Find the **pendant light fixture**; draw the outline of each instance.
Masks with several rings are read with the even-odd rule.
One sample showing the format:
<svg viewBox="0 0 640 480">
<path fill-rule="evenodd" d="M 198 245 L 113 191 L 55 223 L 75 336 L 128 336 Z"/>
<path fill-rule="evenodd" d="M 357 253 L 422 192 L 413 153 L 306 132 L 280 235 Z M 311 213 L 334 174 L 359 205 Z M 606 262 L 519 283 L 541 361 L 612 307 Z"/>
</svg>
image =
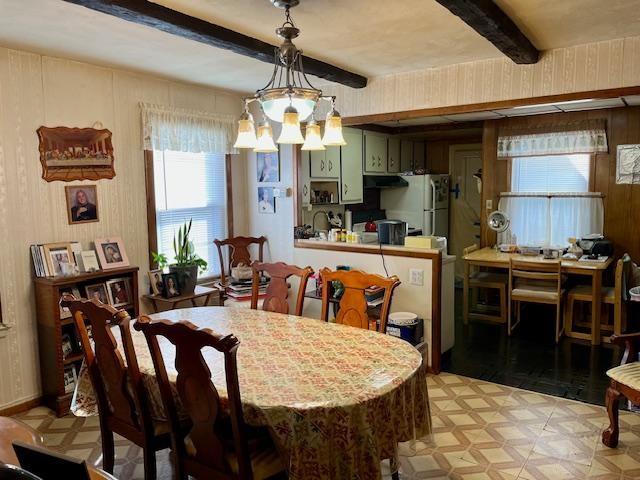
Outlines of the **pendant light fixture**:
<svg viewBox="0 0 640 480">
<path fill-rule="evenodd" d="M 305 150 L 323 150 L 325 145 L 345 145 L 340 115 L 335 109 L 335 97 L 323 95 L 322 91 L 311 84 L 305 74 L 302 62 L 302 52 L 291 41 L 298 36 L 301 31 L 294 25 L 289 9 L 299 4 L 299 0 L 271 0 L 273 5 L 285 10 L 285 23 L 275 31 L 283 43 L 274 50 L 274 68 L 271 78 L 265 87 L 256 91 L 254 95 L 244 99 L 244 111 L 239 120 L 236 148 L 253 148 L 258 151 L 268 144 L 266 137 L 268 134 L 272 145 L 273 141 L 270 129 L 263 128 L 268 119 L 283 124 L 277 143 L 284 144 L 305 144 Z M 331 102 L 331 111 L 327 118 L 324 136 L 320 141 L 320 127 L 312 117 L 321 100 Z M 258 101 L 263 117 L 256 140 L 254 123 L 249 110 L 249 105 Z M 307 127 L 306 135 L 312 137 L 305 142 L 300 129 L 300 123 L 308 119 L 312 118 Z"/>
<path fill-rule="evenodd" d="M 273 141 L 273 137 L 272 128 L 269 122 L 265 120 L 258 126 L 257 135 L 257 143 L 254 149 L 255 152 L 267 153 L 272 152 L 277 152 L 278 148 Z"/>
</svg>

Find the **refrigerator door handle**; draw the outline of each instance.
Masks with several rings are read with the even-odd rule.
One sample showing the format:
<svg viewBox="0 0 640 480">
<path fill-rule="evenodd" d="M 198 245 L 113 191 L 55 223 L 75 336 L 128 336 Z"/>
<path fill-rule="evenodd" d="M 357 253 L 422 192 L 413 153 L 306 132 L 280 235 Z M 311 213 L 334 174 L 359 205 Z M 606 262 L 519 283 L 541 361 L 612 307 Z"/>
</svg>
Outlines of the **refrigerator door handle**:
<svg viewBox="0 0 640 480">
<path fill-rule="evenodd" d="M 436 211 L 434 208 L 431 212 L 432 216 L 431 228 L 431 232 L 430 235 L 433 236 L 435 235 L 435 231 L 436 215 Z"/>
<path fill-rule="evenodd" d="M 436 191 L 435 184 L 433 180 L 430 180 L 432 197 L 432 201 L 431 210 L 435 210 L 437 208 L 436 203 Z"/>
</svg>

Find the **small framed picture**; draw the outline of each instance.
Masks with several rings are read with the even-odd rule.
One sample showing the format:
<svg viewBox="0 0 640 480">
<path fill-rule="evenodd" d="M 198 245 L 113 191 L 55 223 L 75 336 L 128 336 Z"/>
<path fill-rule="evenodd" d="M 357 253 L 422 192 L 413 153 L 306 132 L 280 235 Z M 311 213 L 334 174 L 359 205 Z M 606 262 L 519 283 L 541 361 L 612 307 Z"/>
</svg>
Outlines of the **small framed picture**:
<svg viewBox="0 0 640 480">
<path fill-rule="evenodd" d="M 131 296 L 131 289 L 129 279 L 125 278 L 120 278 L 116 279 L 113 279 L 106 282 L 107 292 L 110 304 L 115 307 L 123 307 L 132 303 Z"/>
<path fill-rule="evenodd" d="M 76 256 L 76 260 L 78 260 L 78 265 L 81 271 L 86 273 L 100 270 L 98 259 L 94 250 L 87 250 L 85 251 L 81 251 L 79 255 Z"/>
<path fill-rule="evenodd" d="M 113 237 L 111 238 L 103 238 L 95 240 L 95 247 L 101 266 L 104 270 L 124 267 L 129 266 L 129 261 L 121 238 L 117 237 Z"/>
<path fill-rule="evenodd" d="M 77 224 L 95 222 L 99 221 L 98 213 L 97 194 L 97 185 L 79 185 L 77 186 L 66 186 L 65 190 L 68 219 L 70 225 Z"/>
<path fill-rule="evenodd" d="M 75 368 L 73 365 L 71 365 L 64 368 L 64 383 L 65 393 L 70 393 L 74 391 L 77 380 L 77 376 Z"/>
<path fill-rule="evenodd" d="M 180 296 L 180 292 L 178 287 L 177 274 L 173 273 L 166 273 L 162 275 L 163 289 L 163 296 L 166 298 L 170 298 Z"/>
<path fill-rule="evenodd" d="M 275 199 L 273 193 L 273 187 L 258 187 L 258 209 L 259 213 L 270 214 L 274 214 L 276 210 L 275 203 Z"/>
<path fill-rule="evenodd" d="M 153 270 L 148 272 L 149 279 L 152 293 L 155 295 L 163 295 L 164 289 L 164 285 L 162 277 L 163 273 L 161 269 Z"/>
<path fill-rule="evenodd" d="M 62 243 L 45 244 L 44 247 L 46 259 L 50 272 L 55 276 L 69 275 L 73 273 L 73 269 L 75 265 L 74 257 L 72 251 L 70 242 L 60 242 Z"/>
<path fill-rule="evenodd" d="M 73 346 L 70 335 L 68 334 L 64 334 L 63 336 L 62 334 L 61 345 L 62 349 L 63 357 L 66 358 L 73 353 Z"/>
<path fill-rule="evenodd" d="M 90 300 L 95 299 L 104 304 L 109 304 L 109 299 L 107 294 L 106 285 L 103 283 L 94 284 L 85 286 L 85 290 L 86 298 Z"/>
<path fill-rule="evenodd" d="M 73 295 L 76 299 L 80 299 L 81 295 L 79 290 L 77 287 L 60 289 L 60 300 L 64 294 L 69 294 Z M 72 316 L 71 312 L 68 307 L 64 307 L 60 306 L 60 320 L 68 318 Z"/>
<path fill-rule="evenodd" d="M 256 154 L 257 164 L 257 182 L 280 182 L 280 173 L 279 150 L 278 152 L 258 153 Z"/>
</svg>

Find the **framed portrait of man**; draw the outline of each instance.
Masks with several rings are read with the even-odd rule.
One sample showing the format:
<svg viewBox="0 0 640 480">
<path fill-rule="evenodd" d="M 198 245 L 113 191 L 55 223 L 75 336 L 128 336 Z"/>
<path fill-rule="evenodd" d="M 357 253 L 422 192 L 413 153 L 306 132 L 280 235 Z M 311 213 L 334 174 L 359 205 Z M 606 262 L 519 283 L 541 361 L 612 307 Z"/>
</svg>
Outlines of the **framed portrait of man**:
<svg viewBox="0 0 640 480">
<path fill-rule="evenodd" d="M 96 252 L 101 266 L 103 270 L 125 267 L 129 266 L 129 262 L 122 239 L 118 237 L 113 237 L 109 238 L 103 238 L 94 240 Z"/>
<path fill-rule="evenodd" d="M 126 306 L 132 304 L 131 295 L 131 290 L 128 278 L 119 278 L 106 281 L 107 292 L 110 304 L 116 308 Z"/>
<path fill-rule="evenodd" d="M 99 221 L 97 198 L 97 185 L 80 185 L 78 186 L 66 186 L 65 189 L 67 209 L 67 213 L 69 224 L 79 224 Z"/>
</svg>

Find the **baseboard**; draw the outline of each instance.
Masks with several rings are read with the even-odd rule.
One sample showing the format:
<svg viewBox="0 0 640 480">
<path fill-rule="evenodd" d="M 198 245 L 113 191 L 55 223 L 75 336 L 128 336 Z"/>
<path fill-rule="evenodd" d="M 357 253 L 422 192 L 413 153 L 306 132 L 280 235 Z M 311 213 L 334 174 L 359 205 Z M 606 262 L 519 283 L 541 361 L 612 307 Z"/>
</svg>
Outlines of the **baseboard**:
<svg viewBox="0 0 640 480">
<path fill-rule="evenodd" d="M 18 414 L 36 407 L 42 405 L 42 397 L 38 397 L 6 408 L 0 409 L 0 416 L 12 416 Z"/>
</svg>

